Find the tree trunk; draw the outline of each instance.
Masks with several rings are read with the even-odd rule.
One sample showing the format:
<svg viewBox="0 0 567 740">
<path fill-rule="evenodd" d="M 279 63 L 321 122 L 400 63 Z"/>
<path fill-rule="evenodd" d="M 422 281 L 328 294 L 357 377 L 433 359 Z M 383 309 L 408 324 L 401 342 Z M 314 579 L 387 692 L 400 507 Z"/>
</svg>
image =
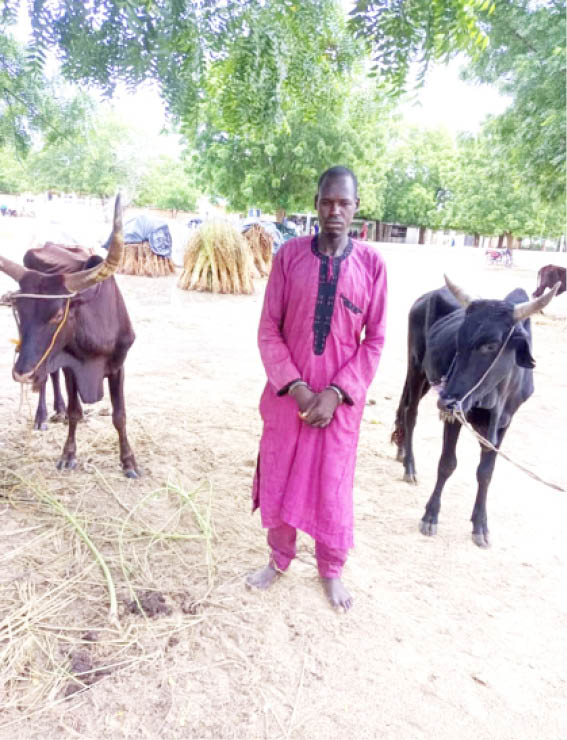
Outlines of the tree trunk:
<svg viewBox="0 0 567 740">
<path fill-rule="evenodd" d="M 285 209 L 278 209 L 276 212 L 276 221 L 279 223 L 283 223 L 286 213 Z"/>
<path fill-rule="evenodd" d="M 510 251 L 514 248 L 514 238 L 512 234 L 508 232 L 504 235 L 506 236 L 507 247 Z"/>
<path fill-rule="evenodd" d="M 425 226 L 420 226 L 419 229 L 418 244 L 424 244 L 425 240 L 425 236 L 426 228 Z"/>
<path fill-rule="evenodd" d="M 503 247 L 504 236 L 506 235 L 502 234 L 500 236 L 499 234 L 497 248 L 500 249 Z"/>
<path fill-rule="evenodd" d="M 480 234 L 478 233 L 474 233 L 474 241 L 473 246 L 477 248 L 479 247 L 480 241 Z"/>
</svg>

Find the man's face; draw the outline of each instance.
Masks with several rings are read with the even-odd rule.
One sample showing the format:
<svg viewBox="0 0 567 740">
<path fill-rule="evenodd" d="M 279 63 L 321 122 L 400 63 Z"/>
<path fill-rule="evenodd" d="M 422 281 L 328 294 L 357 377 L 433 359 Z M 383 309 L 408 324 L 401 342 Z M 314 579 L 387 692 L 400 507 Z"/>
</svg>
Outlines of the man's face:
<svg viewBox="0 0 567 740">
<path fill-rule="evenodd" d="M 320 232 L 335 236 L 346 235 L 359 205 L 359 200 L 356 196 L 353 179 L 348 176 L 338 176 L 324 179 L 319 192 L 315 198 L 315 207 L 319 216 Z"/>
</svg>

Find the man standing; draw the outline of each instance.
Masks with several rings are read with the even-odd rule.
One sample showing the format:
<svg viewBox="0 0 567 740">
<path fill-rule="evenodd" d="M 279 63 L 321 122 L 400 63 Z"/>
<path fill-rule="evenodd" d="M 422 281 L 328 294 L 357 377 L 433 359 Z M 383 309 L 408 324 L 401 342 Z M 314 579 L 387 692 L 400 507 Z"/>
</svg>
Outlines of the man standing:
<svg viewBox="0 0 567 740">
<path fill-rule="evenodd" d="M 344 167 L 333 167 L 320 175 L 315 203 L 320 227 L 319 234 L 290 240 L 275 256 L 265 296 L 258 334 L 259 349 L 268 380 L 259 405 L 264 426 L 253 490 L 254 508 L 260 507 L 263 527 L 268 528 L 269 565 L 248 575 L 248 585 L 267 589 L 295 556 L 296 528 L 315 538 L 317 564 L 326 595 L 333 606 L 349 609 L 353 602 L 341 580 L 341 571 L 353 542 L 353 484 L 357 443 L 367 390 L 375 374 L 384 342 L 386 291 L 386 270 L 380 254 L 370 246 L 349 239 L 348 230 L 359 204 L 356 175 Z"/>
</svg>

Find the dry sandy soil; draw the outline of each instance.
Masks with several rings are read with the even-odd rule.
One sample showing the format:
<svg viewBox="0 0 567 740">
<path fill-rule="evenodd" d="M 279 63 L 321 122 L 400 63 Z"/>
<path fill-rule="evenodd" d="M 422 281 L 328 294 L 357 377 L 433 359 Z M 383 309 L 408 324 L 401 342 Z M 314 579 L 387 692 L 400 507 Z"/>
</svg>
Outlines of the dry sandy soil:
<svg viewBox="0 0 567 740">
<path fill-rule="evenodd" d="M 567 737 L 567 591 L 565 587 L 567 495 L 535 481 L 503 460 L 498 462 L 488 500 L 493 548 L 480 551 L 469 538 L 479 446 L 463 431 L 459 447 L 459 467 L 446 487 L 437 538 L 424 538 L 417 525 L 434 482 L 442 432 L 432 395 L 423 401 L 416 431 L 417 486 L 405 485 L 389 439 L 404 376 L 407 309 L 418 295 L 441 284 L 444 269 L 471 292 L 496 299 L 517 285 L 533 291 L 538 261 L 519 254 L 516 268 L 486 267 L 479 251 L 381 244 L 390 277 L 389 328 L 383 361 L 370 391 L 361 433 L 355 492 L 356 544 L 343 576 L 356 601 L 349 615 L 333 613 L 320 592 L 310 538 L 301 538 L 299 558 L 268 593 L 248 592 L 243 583 L 246 572 L 266 561 L 265 543 L 258 516 L 250 516 L 250 488 L 261 427 L 256 407 L 265 377 L 254 341 L 264 285 L 251 297 L 212 296 L 178 291 L 173 278 L 118 277 L 138 336 L 127 362 L 126 390 L 130 439 L 145 476 L 134 482 L 122 478 L 107 399 L 94 406 L 78 429 L 79 469 L 63 474 L 54 469 L 66 430 L 55 423 L 44 433 L 31 431 L 36 396 L 23 397 L 10 376 L 12 357 L 8 342 L 15 330 L 10 309 L 0 309 L 0 595 L 0 738 L 255 738 L 338 739 L 549 740 Z M 565 295 L 533 322 L 536 393 L 517 414 L 503 448 L 543 477 L 565 486 Z M 109 567 L 118 600 L 118 624 L 108 619 L 109 590 L 102 572 L 61 506 L 81 523 Z M 2 254 L 18 259 L 22 224 L 2 237 Z M 0 292 L 13 288 L 6 276 L 0 276 Z M 557 262 L 557 255 L 538 256 L 540 261 Z M 147 609 L 141 614 L 134 593 Z"/>
</svg>

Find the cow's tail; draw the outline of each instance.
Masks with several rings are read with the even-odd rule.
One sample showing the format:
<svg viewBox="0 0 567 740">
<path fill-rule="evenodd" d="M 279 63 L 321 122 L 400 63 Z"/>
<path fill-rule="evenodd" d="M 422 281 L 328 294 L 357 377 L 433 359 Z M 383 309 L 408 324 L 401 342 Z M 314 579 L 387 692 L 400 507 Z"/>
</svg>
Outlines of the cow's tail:
<svg viewBox="0 0 567 740">
<path fill-rule="evenodd" d="M 404 418 L 405 408 L 408 402 L 408 379 L 406 378 L 401 397 L 396 413 L 394 429 L 391 435 L 391 443 L 397 445 L 399 450 L 403 448 L 405 436 L 404 431 Z"/>
</svg>

